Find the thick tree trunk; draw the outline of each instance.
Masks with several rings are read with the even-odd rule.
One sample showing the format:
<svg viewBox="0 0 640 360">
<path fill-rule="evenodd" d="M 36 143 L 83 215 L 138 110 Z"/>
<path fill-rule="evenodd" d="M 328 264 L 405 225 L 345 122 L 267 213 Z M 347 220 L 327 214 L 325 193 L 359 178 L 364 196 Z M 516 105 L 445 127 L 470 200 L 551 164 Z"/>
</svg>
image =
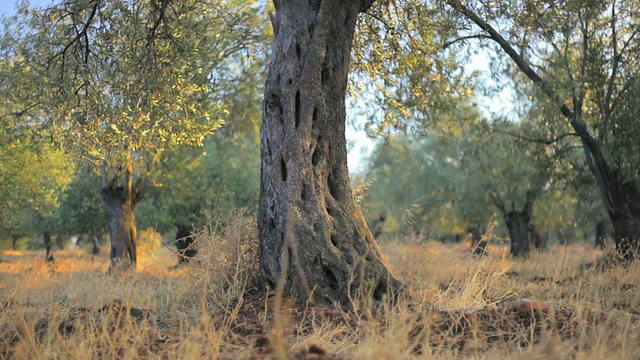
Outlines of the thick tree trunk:
<svg viewBox="0 0 640 360">
<path fill-rule="evenodd" d="M 127 192 L 123 191 L 122 187 L 109 187 L 102 190 L 102 194 L 108 208 L 109 218 L 109 226 L 111 241 L 111 251 L 110 258 L 111 262 L 110 271 L 120 268 L 136 267 L 136 253 L 137 231 L 134 211 L 135 197 L 131 196 L 126 196 Z"/>
<path fill-rule="evenodd" d="M 595 232 L 595 247 L 599 249 L 604 249 L 606 246 L 605 224 L 605 222 L 603 221 L 599 221 L 596 223 Z"/>
<path fill-rule="evenodd" d="M 525 211 L 522 212 L 518 211 L 510 211 L 505 217 L 511 240 L 511 246 L 510 250 L 513 257 L 524 257 L 528 255 L 530 250 L 530 236 L 529 227 L 530 215 Z"/>
<path fill-rule="evenodd" d="M 176 242 L 176 247 L 179 254 L 179 264 L 188 263 L 193 258 L 197 255 L 197 250 L 195 246 L 195 238 L 191 231 L 191 227 L 183 225 L 177 225 Z"/>
<path fill-rule="evenodd" d="M 45 246 L 46 250 L 45 259 L 46 262 L 53 262 L 54 260 L 52 253 L 52 242 L 51 235 L 49 231 L 44 231 L 43 234 L 43 239 Z"/>
<path fill-rule="evenodd" d="M 638 245 L 640 226 L 640 218 L 628 212 L 621 214 L 616 214 L 612 219 L 614 231 L 614 238 L 618 255 L 625 261 L 633 260 L 637 257 L 639 248 Z"/>
<path fill-rule="evenodd" d="M 626 262 L 636 258 L 639 250 L 640 232 L 640 191 L 634 182 L 626 182 L 618 169 L 611 169 L 599 145 L 592 137 L 583 137 L 584 149 L 588 165 L 596 180 L 614 230 L 614 240 L 618 256 Z"/>
<path fill-rule="evenodd" d="M 272 49 L 272 57 L 266 85 L 261 136 L 261 189 L 258 218 L 261 278 L 264 286 L 275 288 L 280 280 L 284 281 L 284 288 L 294 297 L 323 304 L 339 302 L 347 305 L 350 296 L 360 292 L 381 300 L 384 294 L 399 292 L 400 284 L 391 275 L 374 240 L 353 200 L 348 176 L 345 133 L 345 98 L 352 40 L 358 14 L 373 1 L 315 0 L 275 0 L 276 14 L 272 19 L 275 37 Z"/>
<path fill-rule="evenodd" d="M 481 224 L 480 225 L 474 224 L 468 228 L 468 231 L 471 235 L 471 246 L 474 255 L 486 255 L 486 250 L 487 242 L 485 238 L 483 241 L 483 237 L 486 231 L 485 226 Z"/>
<path fill-rule="evenodd" d="M 510 250 L 513 257 L 524 257 L 528 255 L 530 250 L 530 240 L 532 229 L 530 222 L 535 200 L 540 195 L 540 190 L 535 188 L 527 191 L 524 205 L 521 211 L 516 210 L 515 202 L 511 202 L 511 208 L 509 209 L 505 206 L 504 202 L 498 194 L 494 192 L 490 192 L 490 196 L 495 204 L 502 213 L 509 231 L 511 242 L 511 246 Z"/>
</svg>

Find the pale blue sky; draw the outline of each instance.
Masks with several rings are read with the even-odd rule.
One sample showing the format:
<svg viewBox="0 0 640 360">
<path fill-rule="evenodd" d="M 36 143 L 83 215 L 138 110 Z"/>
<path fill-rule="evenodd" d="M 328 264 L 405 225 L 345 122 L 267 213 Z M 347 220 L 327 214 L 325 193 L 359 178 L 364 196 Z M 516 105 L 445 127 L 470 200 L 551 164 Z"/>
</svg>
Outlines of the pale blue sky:
<svg viewBox="0 0 640 360">
<path fill-rule="evenodd" d="M 9 15 L 13 14 L 15 11 L 15 9 L 17 1 L 11 0 L 0 0 L 0 14 Z M 47 5 L 51 3 L 51 0 L 30 0 L 29 3 L 33 6 L 43 6 Z"/>
</svg>

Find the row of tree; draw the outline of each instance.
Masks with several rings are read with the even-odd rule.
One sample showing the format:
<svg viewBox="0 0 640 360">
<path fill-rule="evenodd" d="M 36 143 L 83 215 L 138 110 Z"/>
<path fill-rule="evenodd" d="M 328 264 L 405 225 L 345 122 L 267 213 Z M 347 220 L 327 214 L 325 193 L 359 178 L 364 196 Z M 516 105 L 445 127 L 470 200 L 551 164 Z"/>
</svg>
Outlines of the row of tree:
<svg viewBox="0 0 640 360">
<path fill-rule="evenodd" d="M 135 267 L 137 230 L 134 209 L 144 198 L 148 204 L 140 208 L 147 226 L 177 228 L 180 237 L 197 225 L 206 201 L 215 192 L 234 191 L 239 205 L 257 196 L 257 135 L 265 40 L 268 33 L 263 9 L 251 1 L 213 3 L 198 1 L 174 2 L 124 1 L 56 2 L 47 8 L 32 8 L 24 1 L 13 16 L 5 19 L 1 50 L 2 108 L 2 192 L 7 205 L 0 210 L 0 226 L 4 233 L 16 237 L 38 232 L 49 242 L 50 234 L 100 234 L 107 227 L 110 233 L 112 267 Z M 230 122 L 220 137 L 208 139 L 225 121 Z"/>
<path fill-rule="evenodd" d="M 353 198 L 346 161 L 345 98 L 351 94 L 354 112 L 366 116 L 371 134 L 405 131 L 415 134 L 410 141 L 389 139 L 380 145 L 369 170 L 383 185 L 373 192 L 393 194 L 405 204 L 420 202 L 419 210 L 435 229 L 468 228 L 487 222 L 487 200 L 501 213 L 513 240 L 512 252 L 517 255 L 527 251 L 529 234 L 560 226 L 566 221 L 552 214 L 599 214 L 598 207 L 611 219 L 617 252 L 625 261 L 635 258 L 640 236 L 640 197 L 636 107 L 640 20 L 636 1 L 620 0 L 596 3 L 590 0 L 545 1 L 521 0 L 494 2 L 474 1 L 274 0 L 272 9 L 253 1 L 161 0 L 111 1 L 81 0 L 56 3 L 44 9 L 32 9 L 24 2 L 16 16 L 6 19 L 0 50 L 0 87 L 8 157 L 33 146 L 33 155 L 44 161 L 60 158 L 60 167 L 97 175 L 110 232 L 112 269 L 136 265 L 135 205 L 149 198 L 148 211 L 185 234 L 209 193 L 226 177 L 225 166 L 235 169 L 233 183 L 242 188 L 246 166 L 238 143 L 245 145 L 249 156 L 257 140 L 255 115 L 262 113 L 260 140 L 261 178 L 257 213 L 262 286 L 274 288 L 281 282 L 292 295 L 321 303 L 344 302 L 360 291 L 377 299 L 404 288 L 391 274 Z M 18 159 L 5 162 L 15 169 L 2 179 L 10 215 L 32 206 L 44 218 L 60 205 L 60 194 L 46 196 L 48 189 L 75 189 L 74 177 L 26 176 Z M 497 84 L 513 83 L 515 110 L 502 116 L 486 115 L 475 102 L 495 87 L 479 84 L 465 66 L 472 53 L 482 52 L 492 61 L 491 75 Z M 404 189 L 384 178 L 388 172 L 401 171 L 406 176 Z M 393 153 L 405 148 L 402 155 L 412 160 L 400 163 Z M 45 142 L 55 145 L 45 156 L 40 145 Z M 207 140 L 226 121 L 224 133 Z M 272 38 L 270 59 L 264 42 Z M 593 198 L 590 184 L 598 189 L 599 199 Z M 5 224 L 15 221 L 12 216 L 2 215 Z M 260 85 L 265 68 L 266 82 Z"/>
</svg>

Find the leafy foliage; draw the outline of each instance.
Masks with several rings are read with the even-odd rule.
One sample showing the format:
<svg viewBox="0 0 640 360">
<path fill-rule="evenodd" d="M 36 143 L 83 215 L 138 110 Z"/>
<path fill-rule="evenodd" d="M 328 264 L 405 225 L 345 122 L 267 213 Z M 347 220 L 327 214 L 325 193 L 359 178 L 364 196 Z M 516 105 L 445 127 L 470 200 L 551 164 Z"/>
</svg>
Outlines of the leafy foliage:
<svg viewBox="0 0 640 360">
<path fill-rule="evenodd" d="M 370 134 L 376 135 L 394 129 L 407 130 L 424 134 L 451 126 L 456 123 L 444 122 L 444 114 L 450 113 L 459 103 L 468 101 L 473 89 L 473 85 L 463 66 L 467 60 L 459 55 L 459 45 L 448 41 L 455 30 L 454 19 L 441 4 L 410 0 L 395 1 L 379 1 L 359 20 L 358 29 L 354 43 L 354 60 L 351 93 L 355 109 L 367 120 L 366 127 Z M 375 110 L 364 103 L 376 103 Z"/>
</svg>

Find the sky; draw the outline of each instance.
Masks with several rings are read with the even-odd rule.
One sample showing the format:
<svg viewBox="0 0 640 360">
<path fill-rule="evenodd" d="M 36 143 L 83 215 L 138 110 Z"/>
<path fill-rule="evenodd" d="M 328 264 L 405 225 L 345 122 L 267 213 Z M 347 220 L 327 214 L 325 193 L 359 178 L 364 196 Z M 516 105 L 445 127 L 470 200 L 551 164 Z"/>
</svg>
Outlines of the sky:
<svg viewBox="0 0 640 360">
<path fill-rule="evenodd" d="M 15 11 L 17 1 L 11 0 L 0 0 L 0 14 L 9 15 L 13 14 Z M 29 1 L 32 6 L 42 6 L 47 5 L 51 3 L 51 0 L 31 0 Z"/>
</svg>

